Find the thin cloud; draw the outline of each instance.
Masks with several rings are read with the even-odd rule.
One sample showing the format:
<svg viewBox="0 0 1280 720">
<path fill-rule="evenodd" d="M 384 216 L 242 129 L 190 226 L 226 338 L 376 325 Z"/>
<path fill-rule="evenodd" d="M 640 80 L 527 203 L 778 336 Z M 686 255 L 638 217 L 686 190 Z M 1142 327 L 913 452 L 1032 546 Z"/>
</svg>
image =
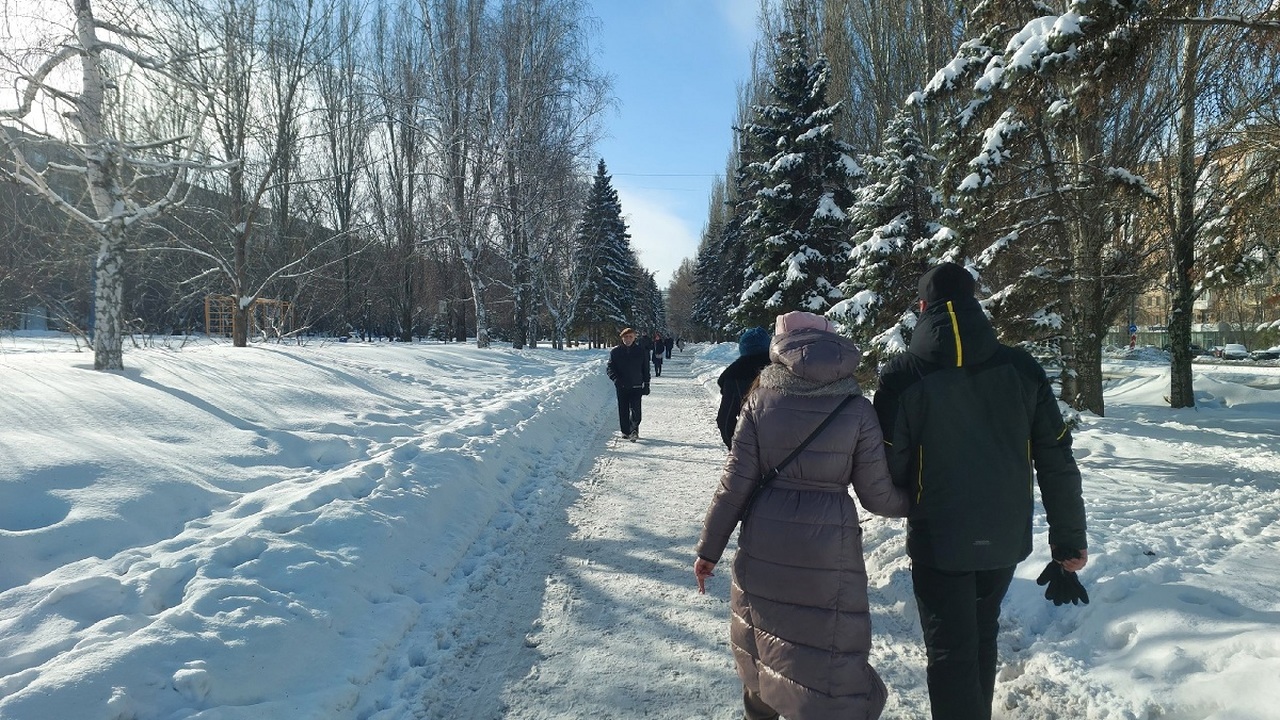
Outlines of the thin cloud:
<svg viewBox="0 0 1280 720">
<path fill-rule="evenodd" d="M 695 258 L 700 234 L 672 209 L 679 201 L 665 192 L 628 188 L 615 183 L 625 221 L 641 264 L 649 271 L 656 273 L 655 278 L 659 288 L 664 290 L 685 258 Z"/>
<path fill-rule="evenodd" d="M 723 18 L 731 30 L 734 40 L 745 51 L 749 51 L 753 46 L 758 33 L 757 25 L 758 3 L 747 0 L 716 0 L 714 6 L 717 14 Z"/>
</svg>

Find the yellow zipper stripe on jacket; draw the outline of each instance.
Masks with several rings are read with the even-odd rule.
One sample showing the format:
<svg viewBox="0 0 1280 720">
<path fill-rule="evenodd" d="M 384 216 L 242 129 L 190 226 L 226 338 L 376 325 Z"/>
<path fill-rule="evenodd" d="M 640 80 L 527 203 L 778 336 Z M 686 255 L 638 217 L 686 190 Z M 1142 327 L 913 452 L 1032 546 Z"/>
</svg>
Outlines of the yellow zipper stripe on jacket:
<svg viewBox="0 0 1280 720">
<path fill-rule="evenodd" d="M 950 319 L 955 341 L 956 355 L 956 367 L 963 367 L 963 358 L 961 338 L 958 323 L 958 319 L 955 313 L 952 301 L 947 301 L 946 305 Z"/>
</svg>

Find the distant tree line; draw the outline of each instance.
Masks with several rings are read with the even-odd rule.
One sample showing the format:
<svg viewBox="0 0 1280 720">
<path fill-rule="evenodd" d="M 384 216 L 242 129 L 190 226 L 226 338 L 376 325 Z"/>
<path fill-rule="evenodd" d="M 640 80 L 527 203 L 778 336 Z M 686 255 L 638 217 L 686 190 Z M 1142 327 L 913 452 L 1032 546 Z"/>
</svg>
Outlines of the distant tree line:
<svg viewBox="0 0 1280 720">
<path fill-rule="evenodd" d="M 752 79 L 743 86 L 725 180 L 714 185 L 703 236 L 689 277 L 692 323 L 699 335 L 722 340 L 793 308 L 825 313 L 866 349 L 871 382 L 877 361 L 906 349 L 914 324 L 915 281 L 926 267 L 949 259 L 980 273 L 980 295 L 1003 340 L 1030 347 L 1056 374 L 1064 402 L 1102 415 L 1102 339 L 1147 287 L 1170 287 L 1174 297 L 1169 324 L 1173 353 L 1172 406 L 1191 406 L 1190 333 L 1194 298 L 1209 290 L 1277 278 L 1280 151 L 1280 10 L 1270 0 L 1068 0 L 1052 3 L 1030 0 L 946 1 L 788 0 L 761 3 L 761 30 Z"/>
<path fill-rule="evenodd" d="M 622 325 L 662 329 L 664 308 L 653 278 L 636 259 L 606 167 L 592 154 L 604 112 L 612 101 L 609 81 L 592 63 L 589 7 L 579 0 L 425 0 L 381 3 L 348 0 L 69 0 L 63 3 L 5 3 L 0 75 L 18 100 L 0 110 L 0 206 L 9 221 L 0 231 L 0 310 L 5 327 L 30 306 L 42 306 L 65 326 L 94 332 L 95 367 L 120 369 L 123 337 L 132 331 L 188 333 L 202 329 L 204 299 L 212 294 L 234 298 L 233 343 L 248 344 L 251 307 L 261 297 L 287 301 L 294 308 L 295 332 L 401 339 L 504 340 L 519 348 L 546 338 L 556 345 L 589 333 L 599 341 Z"/>
</svg>

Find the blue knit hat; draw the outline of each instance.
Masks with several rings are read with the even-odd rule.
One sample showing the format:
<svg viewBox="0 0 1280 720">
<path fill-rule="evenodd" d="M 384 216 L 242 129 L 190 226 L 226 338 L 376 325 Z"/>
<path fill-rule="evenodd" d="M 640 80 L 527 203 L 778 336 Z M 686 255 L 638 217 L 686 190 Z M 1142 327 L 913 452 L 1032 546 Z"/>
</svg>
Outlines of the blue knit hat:
<svg viewBox="0 0 1280 720">
<path fill-rule="evenodd" d="M 771 339 L 769 333 L 762 327 L 753 327 L 742 332 L 738 341 L 739 354 L 742 356 L 759 353 L 767 353 Z"/>
</svg>

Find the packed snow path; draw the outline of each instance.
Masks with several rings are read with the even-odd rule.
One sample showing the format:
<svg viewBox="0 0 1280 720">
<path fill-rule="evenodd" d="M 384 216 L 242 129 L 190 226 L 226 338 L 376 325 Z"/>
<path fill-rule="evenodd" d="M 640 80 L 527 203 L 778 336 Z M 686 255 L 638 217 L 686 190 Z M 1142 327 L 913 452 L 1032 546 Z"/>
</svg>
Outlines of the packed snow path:
<svg viewBox="0 0 1280 720">
<path fill-rule="evenodd" d="M 727 569 L 712 580 L 712 593 L 698 596 L 690 568 L 702 518 L 726 456 L 714 423 L 715 409 L 702 386 L 690 375 L 690 356 L 676 352 L 651 383 L 652 393 L 645 398 L 639 440 L 631 443 L 620 436 L 613 407 L 604 421 L 609 446 L 580 484 L 581 500 L 568 510 L 572 531 L 547 582 L 540 615 L 527 641 L 539 654 L 530 674 L 504 691 L 507 718 L 739 718 L 738 687 L 727 642 Z"/>
<path fill-rule="evenodd" d="M 565 501 L 566 527 L 547 522 L 540 536 L 508 537 L 502 542 L 524 544 L 531 552 L 526 565 L 502 568 L 504 573 L 461 601 L 461 608 L 450 623 L 465 643 L 431 664 L 418 713 L 424 717 L 522 720 L 596 718 L 740 719 L 740 691 L 728 642 L 728 561 L 737 547 L 731 544 L 706 596 L 697 594 L 692 575 L 693 549 L 726 455 L 714 422 L 717 399 L 691 370 L 692 354 L 675 353 L 651 384 L 637 443 L 620 436 L 611 392 L 598 414 L 601 424 L 596 438 L 569 438 L 568 443 L 594 442 L 601 450 L 575 485 L 576 493 Z M 905 602 L 909 589 L 906 561 L 901 557 L 901 522 L 864 517 L 876 628 L 878 653 L 894 665 L 881 671 L 895 689 L 885 717 L 926 718 L 927 712 L 904 713 L 907 706 L 923 707 L 923 664 L 913 606 Z"/>
</svg>

